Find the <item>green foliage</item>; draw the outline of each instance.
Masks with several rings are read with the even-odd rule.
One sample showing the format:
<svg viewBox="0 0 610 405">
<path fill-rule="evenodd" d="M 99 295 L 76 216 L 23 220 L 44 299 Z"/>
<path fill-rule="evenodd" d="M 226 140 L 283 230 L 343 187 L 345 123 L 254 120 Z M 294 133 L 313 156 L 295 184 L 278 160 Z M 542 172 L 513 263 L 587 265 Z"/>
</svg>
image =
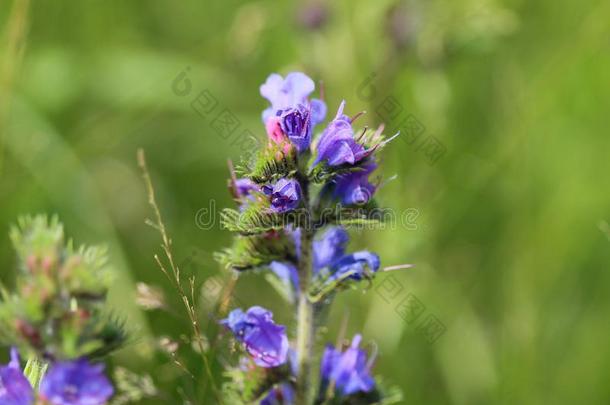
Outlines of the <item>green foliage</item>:
<svg viewBox="0 0 610 405">
<path fill-rule="evenodd" d="M 104 314 L 104 303 L 111 276 L 104 248 L 82 246 L 75 249 L 71 241 L 65 242 L 63 227 L 56 218 L 49 219 L 43 215 L 19 219 L 18 226 L 11 228 L 11 238 L 19 259 L 19 272 L 14 293 L 3 290 L 0 305 L 0 323 L 2 330 L 0 337 L 3 344 L 16 344 L 43 357 L 55 359 L 71 359 L 87 355 L 92 357 L 103 356 L 120 347 L 127 339 L 122 322 L 115 317 Z"/>
<path fill-rule="evenodd" d="M 272 261 L 277 260 L 286 261 L 284 260 L 296 261 L 296 252 L 294 242 L 292 238 L 284 229 L 276 231 L 271 231 L 254 235 L 244 236 L 238 236 L 234 239 L 233 246 L 221 252 L 215 254 L 215 257 L 224 267 L 239 271 L 259 268 L 268 264 Z"/>
<path fill-rule="evenodd" d="M 43 215 L 39 215 L 34 217 L 29 216 L 23 217 L 18 219 L 18 225 L 11 228 L 10 233 L 10 238 L 18 255 L 21 270 L 27 273 L 29 270 L 27 265 L 39 265 L 48 267 L 53 266 L 60 260 L 60 256 L 64 248 L 64 233 L 63 226 L 56 216 L 49 218 Z"/>
<path fill-rule="evenodd" d="M 288 226 L 293 226 L 297 227 L 308 226 L 309 222 L 309 216 L 307 210 L 296 209 L 288 212 L 278 213 L 271 211 L 265 203 L 256 202 L 248 205 L 243 211 L 231 209 L 224 209 L 221 213 L 221 225 L 226 229 L 233 232 L 237 232 L 243 235 L 253 235 L 271 231 L 278 231 Z"/>
<path fill-rule="evenodd" d="M 335 202 L 329 192 L 322 196 L 318 203 L 314 212 L 314 223 L 319 227 L 330 225 L 341 225 L 347 227 L 370 229 L 382 224 L 388 220 L 388 213 L 387 209 L 379 207 L 375 199 L 371 198 L 366 204 L 343 205 Z"/>
<path fill-rule="evenodd" d="M 39 360 L 36 358 L 30 358 L 27 362 L 24 368 L 23 373 L 26 377 L 34 389 L 38 389 L 40 383 L 45 373 L 48 368 L 48 364 Z"/>
<path fill-rule="evenodd" d="M 311 169 L 308 174 L 308 177 L 311 182 L 315 184 L 325 184 L 332 180 L 335 177 L 339 175 L 348 174 L 352 172 L 360 171 L 362 170 L 361 165 L 351 165 L 347 164 L 336 166 L 330 166 L 325 162 L 320 162 Z"/>
<path fill-rule="evenodd" d="M 350 288 L 362 288 L 362 280 L 355 280 L 349 277 L 357 274 L 357 271 L 353 270 L 345 272 L 338 277 L 334 277 L 327 268 L 319 270 L 312 283 L 309 290 L 308 295 L 309 300 L 314 303 L 319 303 L 332 296 L 337 292 Z M 363 276 L 365 281 L 367 281 L 369 287 L 376 274 L 376 273 L 367 268 L 367 270 Z"/>
<path fill-rule="evenodd" d="M 158 391 L 152 379 L 149 375 L 139 375 L 128 370 L 122 367 L 118 367 L 114 370 L 113 379 L 116 383 L 116 392 L 110 404 L 111 405 L 121 405 L 131 403 L 135 403 L 158 395 Z"/>
<path fill-rule="evenodd" d="M 281 382 L 289 380 L 291 372 L 288 365 L 272 368 L 266 368 L 256 367 L 250 362 L 246 361 L 241 364 L 240 368 L 233 368 L 226 371 L 225 374 L 231 381 L 223 385 L 223 392 L 224 398 L 227 404 L 249 404 L 256 403 L 275 385 Z"/>
</svg>

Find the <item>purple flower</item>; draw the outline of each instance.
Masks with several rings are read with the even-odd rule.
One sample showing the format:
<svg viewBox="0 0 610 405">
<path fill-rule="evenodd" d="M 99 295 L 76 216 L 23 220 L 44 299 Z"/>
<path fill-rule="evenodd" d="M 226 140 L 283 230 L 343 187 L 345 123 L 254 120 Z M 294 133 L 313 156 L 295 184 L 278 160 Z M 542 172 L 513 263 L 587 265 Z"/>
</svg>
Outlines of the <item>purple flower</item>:
<svg viewBox="0 0 610 405">
<path fill-rule="evenodd" d="M 322 268 L 330 266 L 341 257 L 345 254 L 346 246 L 350 238 L 344 228 L 340 227 L 330 227 L 321 238 L 313 242 L 313 257 L 314 271 L 317 271 Z"/>
<path fill-rule="evenodd" d="M 248 178 L 240 178 L 235 180 L 234 187 L 235 185 L 235 192 L 238 198 L 245 198 L 252 199 L 254 193 L 260 191 L 259 186 L 254 182 Z"/>
<path fill-rule="evenodd" d="M 346 279 L 348 278 L 357 281 L 362 280 L 368 270 L 375 273 L 380 267 L 380 260 L 377 254 L 367 251 L 360 251 L 349 254 L 346 254 L 346 246 L 350 238 L 344 228 L 340 227 L 330 227 L 322 236 L 313 242 L 313 264 L 314 274 L 318 275 L 322 269 L 327 269 L 324 273 L 323 277 L 328 277 L 327 282 Z M 272 261 L 269 267 L 282 280 L 285 285 L 294 287 L 294 291 L 298 293 L 299 281 L 297 268 L 294 264 L 287 262 Z"/>
<path fill-rule="evenodd" d="M 330 345 L 325 350 L 321 363 L 321 372 L 323 383 L 328 384 L 333 380 L 336 388 L 340 391 L 342 395 L 350 395 L 359 392 L 370 392 L 376 384 L 370 374 L 370 369 L 371 365 L 367 362 L 367 353 L 363 350 L 359 349 L 359 345 L 361 341 L 361 335 L 355 335 L 350 346 L 346 351 L 342 352 Z"/>
<path fill-rule="evenodd" d="M 374 272 L 378 270 L 380 266 L 379 256 L 374 253 L 366 251 L 360 251 L 349 254 L 345 253 L 346 248 L 349 238 L 347 233 L 343 227 L 330 227 L 319 240 L 314 241 L 313 246 L 313 259 L 315 272 L 318 273 L 322 268 L 329 268 L 330 280 L 337 280 L 345 278 L 349 278 L 355 280 L 361 280 L 365 274 L 367 268 Z"/>
<path fill-rule="evenodd" d="M 336 166 L 344 164 L 354 164 L 366 156 L 367 152 L 363 146 L 356 142 L 353 131 L 350 118 L 342 113 L 345 106 L 345 100 L 340 105 L 336 116 L 329 124 L 320 137 L 319 141 L 316 148 L 317 155 L 313 165 L 325 160 L 329 166 Z"/>
<path fill-rule="evenodd" d="M 293 291 L 299 291 L 299 286 L 298 271 L 295 265 L 291 263 L 287 262 L 272 261 L 269 266 L 270 268 L 283 283 L 285 285 L 290 289 L 293 289 Z"/>
<path fill-rule="evenodd" d="M 346 205 L 363 204 L 367 203 L 372 197 L 377 187 L 369 182 L 368 177 L 377 167 L 375 163 L 371 162 L 366 164 L 359 170 L 337 176 L 334 180 L 334 184 L 333 193 L 334 197 L 339 199 L 341 203 Z"/>
<path fill-rule="evenodd" d="M 301 103 L 297 107 L 284 110 L 278 110 L 276 114 L 280 117 L 280 126 L 283 133 L 288 137 L 292 144 L 296 147 L 297 151 L 302 152 L 308 149 L 311 142 L 312 130 L 311 115 L 311 111 L 303 106 Z"/>
<path fill-rule="evenodd" d="M 349 239 L 346 231 L 340 227 L 330 227 L 321 238 L 313 242 L 313 268 L 316 273 L 320 269 L 331 265 L 345 254 L 345 247 Z M 289 262 L 272 261 L 269 266 L 272 271 L 278 276 L 283 283 L 298 293 L 299 289 L 299 284 L 298 271 L 295 265 Z M 300 231 L 298 228 L 293 234 L 294 239 L 297 250 L 297 257 L 300 257 Z"/>
<path fill-rule="evenodd" d="M 290 384 L 284 383 L 269 390 L 267 395 L 261 400 L 260 405 L 289 405 L 293 404 L 294 400 L 294 390 Z"/>
<path fill-rule="evenodd" d="M 322 237 L 313 243 L 313 256 L 314 270 L 317 275 L 320 271 L 326 267 L 328 276 L 327 282 L 331 282 L 335 280 L 342 280 L 348 278 L 359 281 L 365 276 L 367 269 L 375 273 L 380 267 L 379 255 L 366 251 L 360 251 L 349 254 L 345 254 L 346 246 L 349 240 L 347 232 L 342 227 L 331 227 L 326 231 Z"/>
<path fill-rule="evenodd" d="M 106 404 L 114 392 L 113 388 L 110 382 L 103 372 L 104 366 L 100 364 L 94 365 L 90 364 L 86 359 L 78 359 L 80 360 L 65 362 L 60 362 L 53 364 L 43 379 L 40 386 L 40 394 L 43 399 L 54 405 L 101 405 Z"/>
<path fill-rule="evenodd" d="M 276 212 L 280 213 L 292 210 L 299 206 L 301 195 L 301 188 L 298 181 L 291 179 L 282 178 L 273 185 L 271 186 L 263 186 L 263 192 L 270 197 L 271 209 Z"/>
<path fill-rule="evenodd" d="M 312 127 L 324 121 L 327 112 L 327 108 L 325 103 L 321 100 L 317 99 L 312 99 L 310 102 L 310 108 Z"/>
<path fill-rule="evenodd" d="M 31 405 L 34 401 L 34 392 L 29 382 L 20 369 L 19 358 L 17 351 L 13 348 L 11 351 L 11 359 L 7 366 L 0 366 L 0 404 L 5 405 Z"/>
<path fill-rule="evenodd" d="M 292 72 L 287 75 L 285 79 L 280 74 L 271 74 L 260 88 L 260 94 L 270 102 L 271 106 L 264 111 L 262 115 L 263 123 L 266 124 L 270 117 L 276 116 L 277 110 L 285 110 L 291 108 L 296 108 L 300 105 L 308 106 L 308 108 L 311 112 L 311 121 L 313 126 L 322 121 L 323 121 L 326 114 L 326 105 L 320 100 L 315 99 L 310 101 L 308 99 L 309 95 L 315 90 L 315 85 L 312 79 L 300 72 Z"/>
<path fill-rule="evenodd" d="M 228 317 L 220 322 L 231 331 L 240 342 L 244 344 L 246 350 L 252 357 L 255 363 L 259 366 L 268 368 L 278 366 L 286 362 L 289 348 L 288 340 L 285 326 L 274 324 L 272 313 L 264 308 L 257 306 L 253 306 L 245 313 L 240 309 L 236 309 L 231 312 Z"/>
<path fill-rule="evenodd" d="M 247 178 L 240 178 L 234 180 L 230 187 L 232 193 L 234 198 L 239 205 L 240 211 L 244 211 L 249 205 L 251 203 L 256 201 L 257 195 L 261 190 L 259 186 L 254 182 Z"/>
<path fill-rule="evenodd" d="M 332 265 L 331 272 L 331 279 L 342 279 L 344 276 L 349 275 L 347 277 L 358 281 L 362 279 L 365 274 L 367 267 L 371 272 L 376 272 L 380 266 L 380 260 L 377 254 L 366 251 L 360 251 L 343 256 Z"/>
</svg>

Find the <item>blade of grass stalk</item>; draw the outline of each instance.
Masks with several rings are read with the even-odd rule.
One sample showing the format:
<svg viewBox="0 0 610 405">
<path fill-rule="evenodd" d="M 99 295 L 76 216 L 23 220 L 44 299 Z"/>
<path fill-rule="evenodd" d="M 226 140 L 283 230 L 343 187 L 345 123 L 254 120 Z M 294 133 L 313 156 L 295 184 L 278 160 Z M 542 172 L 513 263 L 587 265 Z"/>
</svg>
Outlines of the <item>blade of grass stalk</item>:
<svg viewBox="0 0 610 405">
<path fill-rule="evenodd" d="M 28 22 L 29 0 L 15 0 L 10 15 L 6 31 L 6 50 L 3 61 L 0 65 L 0 177 L 2 176 L 4 155 L 4 134 L 7 129 L 7 124 L 11 103 L 13 86 L 26 46 L 26 42 Z"/>
<path fill-rule="evenodd" d="M 174 260 L 171 248 L 171 240 L 167 233 L 165 225 L 160 210 L 156 201 L 155 193 L 151 178 L 146 163 L 145 154 L 142 148 L 137 150 L 137 159 L 145 184 L 148 196 L 149 203 L 154 211 L 156 228 L 157 228 L 162 240 L 162 247 L 165 254 L 165 258 L 169 265 L 170 273 L 163 265 L 160 259 L 155 255 L 156 260 L 161 269 L 172 282 L 183 303 L 191 324 L 198 346 L 199 351 L 203 361 L 207 376 L 211 384 L 214 395 L 219 403 L 223 402 L 219 391 L 214 379 L 203 345 L 203 340 L 197 314 L 194 305 L 187 295 L 180 281 L 180 270 Z M 207 381 L 204 382 L 204 393 L 207 388 Z M 191 289 L 193 289 L 194 279 L 191 282 Z"/>
</svg>

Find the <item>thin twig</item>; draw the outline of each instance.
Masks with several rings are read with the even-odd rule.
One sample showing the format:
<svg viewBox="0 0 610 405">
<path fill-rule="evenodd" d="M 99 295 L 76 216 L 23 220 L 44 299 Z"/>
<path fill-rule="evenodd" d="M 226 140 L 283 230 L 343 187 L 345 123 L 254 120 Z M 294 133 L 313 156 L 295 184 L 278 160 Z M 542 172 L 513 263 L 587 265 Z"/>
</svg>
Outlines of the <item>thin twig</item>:
<svg viewBox="0 0 610 405">
<path fill-rule="evenodd" d="M 170 274 L 156 253 L 154 257 L 161 270 L 173 284 L 184 305 L 192 327 L 204 365 L 206 372 L 211 383 L 214 394 L 219 403 L 223 403 L 221 397 L 213 377 L 207 356 L 206 356 L 203 344 L 203 340 L 194 303 L 194 277 L 190 279 L 191 299 L 186 294 L 180 280 L 180 271 L 179 266 L 175 264 L 171 248 L 171 240 L 168 236 L 160 211 L 157 204 L 151 178 L 146 163 L 144 151 L 138 148 L 137 156 L 138 164 L 141 169 L 147 191 L 149 203 L 153 209 L 156 221 L 153 226 L 159 231 L 162 241 L 162 248 L 165 254 L 171 273 Z"/>
</svg>

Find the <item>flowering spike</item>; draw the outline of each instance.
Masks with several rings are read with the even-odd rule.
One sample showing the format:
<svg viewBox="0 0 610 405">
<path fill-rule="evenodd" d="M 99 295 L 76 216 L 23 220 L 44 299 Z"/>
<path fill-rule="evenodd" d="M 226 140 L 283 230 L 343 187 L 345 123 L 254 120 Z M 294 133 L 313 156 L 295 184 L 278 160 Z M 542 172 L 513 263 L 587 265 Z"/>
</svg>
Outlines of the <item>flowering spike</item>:
<svg viewBox="0 0 610 405">
<path fill-rule="evenodd" d="M 346 101 L 342 100 L 334 116 L 315 140 L 313 128 L 325 118 L 327 110 L 324 101 L 310 98 L 315 88 L 314 82 L 303 73 L 293 72 L 284 77 L 273 73 L 260 88 L 261 95 L 270 102 L 262 116 L 269 140 L 244 172 L 245 179 L 233 178 L 231 182 L 234 196 L 240 206 L 239 210 L 225 209 L 221 215 L 222 224 L 228 229 L 239 233 L 232 248 L 215 255 L 225 266 L 239 271 L 252 270 L 267 271 L 266 277 L 289 301 L 298 305 L 295 345 L 290 349 L 285 326 L 275 324 L 271 311 L 256 306 L 244 311 L 236 308 L 221 323 L 230 330 L 251 358 L 240 370 L 242 381 L 251 381 L 243 390 L 241 399 L 249 401 L 256 399 L 262 404 L 282 404 L 309 405 L 315 401 L 311 397 L 313 345 L 320 309 L 330 304 L 337 293 L 350 286 L 371 282 L 380 268 L 380 256 L 367 250 L 347 252 L 348 232 L 340 224 L 360 224 L 377 223 L 371 213 L 376 204 L 372 197 L 380 187 L 379 178 L 371 180 L 370 176 L 378 168 L 377 153 L 394 138 L 384 139 L 382 124 L 372 133 L 366 128 L 354 130 L 353 124 L 365 111 L 349 116 L 345 113 Z M 316 403 L 351 403 L 352 399 L 364 404 L 381 403 L 382 397 L 370 373 L 375 354 L 369 358 L 359 346 L 362 337 L 356 335 L 349 347 L 344 350 L 330 346 L 325 351 L 320 368 L 322 376 Z M 326 208 L 341 209 L 341 214 L 324 215 Z M 408 267 L 404 266 L 386 267 L 384 271 Z M 288 374 L 277 373 L 279 368 Z"/>
</svg>

